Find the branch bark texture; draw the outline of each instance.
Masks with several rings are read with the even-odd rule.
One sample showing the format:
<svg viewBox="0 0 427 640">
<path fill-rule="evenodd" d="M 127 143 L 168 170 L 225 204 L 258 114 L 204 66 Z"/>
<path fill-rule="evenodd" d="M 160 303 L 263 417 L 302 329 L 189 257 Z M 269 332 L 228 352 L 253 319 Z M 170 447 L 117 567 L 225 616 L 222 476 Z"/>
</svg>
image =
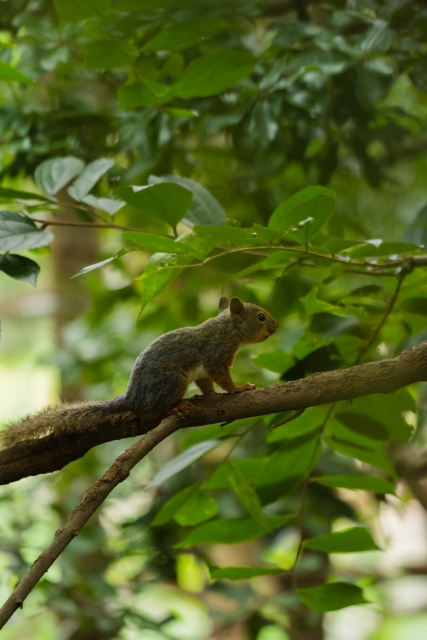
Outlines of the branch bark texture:
<svg viewBox="0 0 427 640">
<path fill-rule="evenodd" d="M 207 425 L 291 410 L 295 411 L 313 406 L 379 393 L 386 394 L 413 383 L 427 380 L 427 342 L 404 351 L 398 357 L 354 366 L 347 369 L 313 374 L 309 377 L 295 381 L 237 394 L 225 394 L 193 397 L 191 401 L 192 409 L 185 418 L 171 417 L 168 421 L 172 432 L 181 428 Z M 144 429 L 130 412 L 123 415 L 123 420 L 116 424 L 78 438 L 54 443 L 54 449 L 50 440 L 41 438 L 33 441 L 28 451 L 12 447 L 0 451 L 0 484 L 6 484 L 27 476 L 50 472 L 60 469 L 68 463 L 81 457 L 92 447 L 105 442 L 131 436 L 143 435 Z"/>
</svg>

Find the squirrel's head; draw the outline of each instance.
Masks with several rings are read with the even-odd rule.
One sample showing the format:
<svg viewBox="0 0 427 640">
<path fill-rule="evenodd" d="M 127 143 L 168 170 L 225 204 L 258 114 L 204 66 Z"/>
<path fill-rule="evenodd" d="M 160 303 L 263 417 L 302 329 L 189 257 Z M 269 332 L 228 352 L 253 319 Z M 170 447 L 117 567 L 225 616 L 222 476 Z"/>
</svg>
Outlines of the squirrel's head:
<svg viewBox="0 0 427 640">
<path fill-rule="evenodd" d="M 232 322 L 242 336 L 245 343 L 257 343 L 265 340 L 275 333 L 279 325 L 277 321 L 268 311 L 256 305 L 249 303 L 243 303 L 239 298 L 235 297 L 230 300 L 226 297 L 221 297 L 219 304 L 219 308 L 220 312 L 229 311 Z"/>
</svg>

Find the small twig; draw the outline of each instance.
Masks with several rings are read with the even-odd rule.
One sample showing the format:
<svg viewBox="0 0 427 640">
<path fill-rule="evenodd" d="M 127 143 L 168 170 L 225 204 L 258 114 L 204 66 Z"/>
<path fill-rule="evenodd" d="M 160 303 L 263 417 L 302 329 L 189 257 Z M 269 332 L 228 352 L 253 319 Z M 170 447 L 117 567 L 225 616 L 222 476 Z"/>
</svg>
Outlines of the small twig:
<svg viewBox="0 0 427 640">
<path fill-rule="evenodd" d="M 100 224 L 98 223 L 72 222 L 63 222 L 52 220 L 47 220 L 39 219 L 31 217 L 32 220 L 42 225 L 43 229 L 49 226 L 61 226 L 82 227 L 105 228 L 109 228 L 122 230 L 127 231 L 134 231 L 141 232 L 141 228 L 130 227 L 126 226 L 118 225 L 111 223 Z"/>
<path fill-rule="evenodd" d="M 359 364 L 363 356 L 369 349 L 371 347 L 388 318 L 392 311 L 396 302 L 402 285 L 405 277 L 412 271 L 412 267 L 402 270 L 399 276 L 398 282 L 396 288 L 388 306 L 381 320 L 364 347 L 361 350 L 354 364 L 357 365 Z"/>
<path fill-rule="evenodd" d="M 113 464 L 103 475 L 84 495 L 82 499 L 72 512 L 65 526 L 57 531 L 51 544 L 34 562 L 26 575 L 21 581 L 8 599 L 0 609 L 0 630 L 17 609 L 22 607 L 25 599 L 62 552 L 79 533 L 83 526 L 104 501 L 114 488 L 128 477 L 132 468 L 151 451 L 154 447 L 177 429 L 177 422 L 172 416 L 164 420 L 153 430 L 136 442 L 117 458 Z"/>
<path fill-rule="evenodd" d="M 293 566 L 291 570 L 292 576 L 292 584 L 295 591 L 297 590 L 297 574 L 296 570 L 298 562 L 302 552 L 304 538 L 304 534 L 302 525 L 302 521 L 305 504 L 306 493 L 311 476 L 311 471 L 303 483 L 301 494 L 301 504 L 298 513 L 298 528 L 300 533 L 300 537 L 296 555 Z M 332 402 L 324 419 L 318 430 L 317 435 L 320 438 L 329 419 L 334 409 L 335 403 Z"/>
<path fill-rule="evenodd" d="M 306 410 L 304 409 L 299 409 L 291 416 L 277 423 L 276 423 L 270 427 L 270 431 L 271 431 L 276 428 L 292 421 L 299 417 Z"/>
</svg>

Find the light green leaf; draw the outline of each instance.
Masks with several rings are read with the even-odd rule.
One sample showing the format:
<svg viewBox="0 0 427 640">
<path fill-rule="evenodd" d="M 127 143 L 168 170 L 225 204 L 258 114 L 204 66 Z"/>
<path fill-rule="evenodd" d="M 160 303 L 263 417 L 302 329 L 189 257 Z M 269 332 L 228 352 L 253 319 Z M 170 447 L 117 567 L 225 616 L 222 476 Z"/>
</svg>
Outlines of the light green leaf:
<svg viewBox="0 0 427 640">
<path fill-rule="evenodd" d="M 276 575 L 283 572 L 284 569 L 272 567 L 226 567 L 220 568 L 218 567 L 210 566 L 209 569 L 210 575 L 212 579 L 246 580 L 259 576 L 268 575 Z"/>
<path fill-rule="evenodd" d="M 362 589 L 353 584 L 341 582 L 336 582 L 315 587 L 311 587 L 298 590 L 298 594 L 302 601 L 311 609 L 315 611 L 322 612 L 338 610 L 353 605 L 364 604 L 368 601 L 364 598 Z"/>
<path fill-rule="evenodd" d="M 133 241 L 142 246 L 148 251 L 153 252 L 159 252 L 173 254 L 195 255 L 194 253 L 189 245 L 184 244 L 167 237 L 161 236 L 155 234 L 130 231 L 122 233 L 122 237 L 127 240 Z"/>
<path fill-rule="evenodd" d="M 74 278 L 78 276 L 83 275 L 101 267 L 102 267 L 111 262 L 117 258 L 122 256 L 128 253 L 128 250 L 122 249 L 117 252 L 112 257 L 85 267 L 76 274 L 71 277 Z"/>
<path fill-rule="evenodd" d="M 36 286 L 37 278 L 40 271 L 40 268 L 38 264 L 32 260 L 23 256 L 12 254 L 7 254 L 3 255 L 0 255 L 0 270 L 12 278 L 18 280 L 26 281 L 30 283 L 34 286 Z"/>
<path fill-rule="evenodd" d="M 193 193 L 193 197 L 190 207 L 182 221 L 191 228 L 195 225 L 209 226 L 222 225 L 226 224 L 226 216 L 225 212 L 219 203 L 207 189 L 190 179 L 173 175 L 157 176 L 151 175 L 149 178 L 149 184 L 167 183 L 171 182 L 181 186 Z"/>
<path fill-rule="evenodd" d="M 90 195 L 85 196 L 82 201 L 86 204 L 102 211 L 104 211 L 113 216 L 122 208 L 124 207 L 126 203 L 112 198 L 99 198 L 89 194 Z"/>
<path fill-rule="evenodd" d="M 210 440 L 198 444 L 186 450 L 174 458 L 165 465 L 162 468 L 155 476 L 146 488 L 148 490 L 159 486 L 172 477 L 214 448 L 220 444 L 220 440 Z"/>
<path fill-rule="evenodd" d="M 218 505 L 215 499 L 211 496 L 202 491 L 198 491 L 192 495 L 189 499 L 173 516 L 176 522 L 182 526 L 196 525 L 217 515 L 218 509 Z"/>
<path fill-rule="evenodd" d="M 152 522 L 152 526 L 157 526 L 162 525 L 169 521 L 190 499 L 194 495 L 200 490 L 200 483 L 196 483 L 180 491 L 164 504 L 157 514 Z"/>
<path fill-rule="evenodd" d="M 208 53 L 192 61 L 172 86 L 171 90 L 174 95 L 185 98 L 209 96 L 221 93 L 249 76 L 252 72 L 257 60 L 247 51 L 227 49 Z"/>
<path fill-rule="evenodd" d="M 328 476 L 314 477 L 311 481 L 330 487 L 334 487 L 345 488 L 351 490 L 361 490 L 370 491 L 381 494 L 382 493 L 386 493 L 395 494 L 395 488 L 392 483 L 382 478 L 374 476 L 350 475 L 345 475 L 341 476 L 337 475 L 335 476 Z"/>
<path fill-rule="evenodd" d="M 390 461 L 382 453 L 375 451 L 370 451 L 357 446 L 352 443 L 345 442 L 333 437 L 325 437 L 323 440 L 327 445 L 337 452 L 362 461 L 381 469 L 388 473 L 393 477 L 396 477 L 396 472 Z"/>
<path fill-rule="evenodd" d="M 38 230 L 35 224 L 30 218 L 22 216 L 12 211 L 0 210 L 0 251 L 9 251 L 30 249 L 42 247 L 48 245 L 55 238 L 51 232 Z"/>
<path fill-rule="evenodd" d="M 304 229 L 304 233 L 300 239 L 303 242 L 312 240 L 328 221 L 333 214 L 335 209 L 336 194 L 331 190 L 321 186 L 312 186 L 304 189 L 295 194 L 289 199 L 279 206 L 273 213 L 269 221 L 269 229 L 292 229 L 299 226 L 306 221 L 309 227 Z"/>
<path fill-rule="evenodd" d="M 35 193 L 22 191 L 17 190 L 3 187 L 0 187 L 0 198 L 8 200 L 22 200 L 37 201 L 51 203 L 53 202 L 53 200 L 44 196 Z"/>
<path fill-rule="evenodd" d="M 251 517 L 263 527 L 267 530 L 267 524 L 258 495 L 240 471 L 238 467 L 231 462 L 229 460 L 225 465 L 227 475 L 229 482 L 241 504 L 247 511 Z"/>
<path fill-rule="evenodd" d="M 105 174 L 115 163 L 114 160 L 106 158 L 100 158 L 86 166 L 70 188 L 69 186 L 68 192 L 71 196 L 73 198 L 78 201 L 83 201 L 84 197 L 89 193 L 93 186 L 97 183 L 101 176 Z"/>
<path fill-rule="evenodd" d="M 348 529 L 317 537 L 306 539 L 303 544 L 307 548 L 326 553 L 352 553 L 379 549 L 373 540 L 371 535 L 364 527 L 353 527 Z"/>
<path fill-rule="evenodd" d="M 171 117 L 179 119 L 180 118 L 195 118 L 200 116 L 199 112 L 195 110 L 188 109 L 174 108 L 165 108 L 165 112 L 168 113 Z"/>
<path fill-rule="evenodd" d="M 208 15 L 186 20 L 166 27 L 158 34 L 144 45 L 143 51 L 170 51 L 179 50 L 193 46 L 205 39 L 223 31 L 230 27 L 230 23 L 223 19 L 214 15 Z"/>
<path fill-rule="evenodd" d="M 201 525 L 193 530 L 186 538 L 175 546 L 179 548 L 184 548 L 193 546 L 198 544 L 215 543 L 233 544 L 255 539 L 260 537 L 266 533 L 266 529 L 261 525 L 250 518 L 235 518 L 231 519 L 217 519 Z M 269 532 L 287 524 L 293 516 L 273 516 L 265 518 Z"/>
<path fill-rule="evenodd" d="M 84 166 L 84 162 L 77 158 L 70 156 L 68 157 L 58 158 L 47 160 L 42 163 L 36 168 L 34 177 L 38 186 L 51 195 L 56 194 L 59 190 L 65 186 L 83 170 Z"/>
<path fill-rule="evenodd" d="M 112 69 L 126 66 L 130 64 L 130 61 L 126 53 L 120 45 L 115 40 L 99 40 L 82 45 L 82 49 L 85 60 L 85 67 L 89 69 Z"/>
<path fill-rule="evenodd" d="M 130 205 L 149 216 L 163 221 L 167 223 L 174 229 L 178 223 L 184 216 L 189 208 L 193 198 L 192 191 L 178 184 L 174 184 L 170 182 L 161 182 L 142 187 L 121 187 L 117 189 L 115 193 L 122 199 Z"/>
<path fill-rule="evenodd" d="M 18 69 L 0 60 L 0 81 L 7 82 L 14 82 L 16 81 L 28 85 L 35 85 L 36 83 L 28 76 L 23 73 Z"/>
<path fill-rule="evenodd" d="M 292 355 L 277 351 L 263 353 L 252 359 L 252 361 L 256 366 L 267 369 L 267 370 L 282 374 L 295 364 L 295 359 Z"/>
</svg>

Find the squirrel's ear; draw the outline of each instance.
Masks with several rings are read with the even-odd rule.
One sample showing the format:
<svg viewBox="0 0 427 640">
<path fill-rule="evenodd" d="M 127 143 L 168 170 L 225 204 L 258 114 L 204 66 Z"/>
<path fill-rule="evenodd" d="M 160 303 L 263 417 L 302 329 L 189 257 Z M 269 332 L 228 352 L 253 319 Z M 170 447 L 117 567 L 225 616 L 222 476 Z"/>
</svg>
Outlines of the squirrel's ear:
<svg viewBox="0 0 427 640">
<path fill-rule="evenodd" d="M 230 305 L 230 310 L 232 314 L 241 314 L 244 310 L 244 305 L 241 300 L 237 297 L 233 297 L 231 300 Z"/>
<path fill-rule="evenodd" d="M 219 311 L 221 312 L 228 308 L 230 303 L 229 299 L 225 296 L 223 296 L 220 298 L 219 305 Z"/>
</svg>

